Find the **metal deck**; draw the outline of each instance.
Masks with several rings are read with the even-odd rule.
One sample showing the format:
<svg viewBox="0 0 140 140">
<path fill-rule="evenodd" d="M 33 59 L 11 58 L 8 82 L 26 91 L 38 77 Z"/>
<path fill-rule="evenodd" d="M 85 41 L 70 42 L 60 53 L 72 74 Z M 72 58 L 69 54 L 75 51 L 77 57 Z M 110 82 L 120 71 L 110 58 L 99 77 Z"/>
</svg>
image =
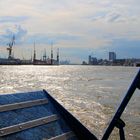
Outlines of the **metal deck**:
<svg viewBox="0 0 140 140">
<path fill-rule="evenodd" d="M 30 92 L 26 93 L 6 94 L 0 95 L 0 140 L 76 140 L 87 139 L 92 140 L 96 140 L 96 137 L 91 133 L 75 118 L 66 110 L 52 97 L 44 90 L 42 91 Z M 77 133 L 78 130 L 78 135 Z"/>
</svg>

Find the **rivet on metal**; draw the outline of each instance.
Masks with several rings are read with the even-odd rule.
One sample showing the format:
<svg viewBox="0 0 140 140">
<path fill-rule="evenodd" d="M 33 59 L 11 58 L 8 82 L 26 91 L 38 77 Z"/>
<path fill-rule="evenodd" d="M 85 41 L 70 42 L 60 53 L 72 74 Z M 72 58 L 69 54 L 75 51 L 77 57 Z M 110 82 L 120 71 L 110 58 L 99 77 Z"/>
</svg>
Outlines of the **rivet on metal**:
<svg viewBox="0 0 140 140">
<path fill-rule="evenodd" d="M 0 131 L 1 134 L 4 134 L 4 131 Z"/>
<path fill-rule="evenodd" d="M 43 122 L 46 122 L 46 120 L 43 120 Z"/>
<path fill-rule="evenodd" d="M 19 126 L 19 129 L 22 129 L 22 126 Z"/>
</svg>

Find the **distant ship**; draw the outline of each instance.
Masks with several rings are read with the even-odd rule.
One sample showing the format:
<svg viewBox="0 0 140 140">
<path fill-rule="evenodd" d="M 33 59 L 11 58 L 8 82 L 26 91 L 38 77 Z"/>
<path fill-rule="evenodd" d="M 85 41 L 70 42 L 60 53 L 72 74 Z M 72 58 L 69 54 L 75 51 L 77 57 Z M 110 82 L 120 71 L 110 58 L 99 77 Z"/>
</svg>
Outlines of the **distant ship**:
<svg viewBox="0 0 140 140">
<path fill-rule="evenodd" d="M 47 59 L 46 50 L 45 51 L 43 57 L 43 59 L 37 59 L 36 56 L 35 43 L 34 44 L 34 50 L 33 61 L 33 65 L 59 65 L 59 48 L 57 51 L 57 59 L 55 59 L 57 60 L 53 59 L 53 48 L 51 45 L 51 58 L 48 57 Z"/>
<path fill-rule="evenodd" d="M 45 52 L 43 56 L 43 61 L 41 58 L 40 60 L 36 58 L 36 57 L 35 42 L 34 45 L 34 56 L 32 61 L 32 59 L 28 60 L 22 60 L 18 58 L 15 58 L 12 54 L 13 46 L 15 43 L 15 38 L 14 34 L 11 40 L 12 41 L 8 43 L 8 49 L 7 47 L 8 54 L 8 58 L 0 58 L 0 65 L 59 65 L 59 48 L 57 51 L 57 57 L 56 61 L 54 58 L 53 60 L 53 50 L 51 47 L 51 58 L 48 57 L 47 59 L 46 52 Z"/>
</svg>

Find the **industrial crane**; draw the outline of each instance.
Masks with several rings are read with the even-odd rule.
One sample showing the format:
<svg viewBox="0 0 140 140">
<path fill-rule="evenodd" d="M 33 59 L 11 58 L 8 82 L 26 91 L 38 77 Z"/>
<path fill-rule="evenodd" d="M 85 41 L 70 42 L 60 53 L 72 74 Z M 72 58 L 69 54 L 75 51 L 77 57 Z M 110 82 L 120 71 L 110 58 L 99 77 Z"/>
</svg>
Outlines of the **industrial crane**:
<svg viewBox="0 0 140 140">
<path fill-rule="evenodd" d="M 8 59 L 12 59 L 12 48 L 15 43 L 15 36 L 13 35 L 11 42 L 8 43 L 8 47 L 9 46 L 7 49 L 9 53 Z"/>
</svg>

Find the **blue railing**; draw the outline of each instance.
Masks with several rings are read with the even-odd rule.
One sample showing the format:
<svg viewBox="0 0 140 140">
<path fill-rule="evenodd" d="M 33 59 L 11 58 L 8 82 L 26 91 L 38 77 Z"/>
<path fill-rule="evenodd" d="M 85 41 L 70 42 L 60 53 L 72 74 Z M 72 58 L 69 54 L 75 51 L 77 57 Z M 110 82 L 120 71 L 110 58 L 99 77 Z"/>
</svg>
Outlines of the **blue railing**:
<svg viewBox="0 0 140 140">
<path fill-rule="evenodd" d="M 117 127 L 119 130 L 120 140 L 125 140 L 125 136 L 124 131 L 125 124 L 123 120 L 121 120 L 121 116 L 123 112 L 131 98 L 137 88 L 140 89 L 140 69 L 139 71 L 131 85 L 126 94 L 120 105 L 115 114 L 109 125 L 104 134 L 102 140 L 107 140 L 111 134 L 114 128 Z"/>
</svg>

